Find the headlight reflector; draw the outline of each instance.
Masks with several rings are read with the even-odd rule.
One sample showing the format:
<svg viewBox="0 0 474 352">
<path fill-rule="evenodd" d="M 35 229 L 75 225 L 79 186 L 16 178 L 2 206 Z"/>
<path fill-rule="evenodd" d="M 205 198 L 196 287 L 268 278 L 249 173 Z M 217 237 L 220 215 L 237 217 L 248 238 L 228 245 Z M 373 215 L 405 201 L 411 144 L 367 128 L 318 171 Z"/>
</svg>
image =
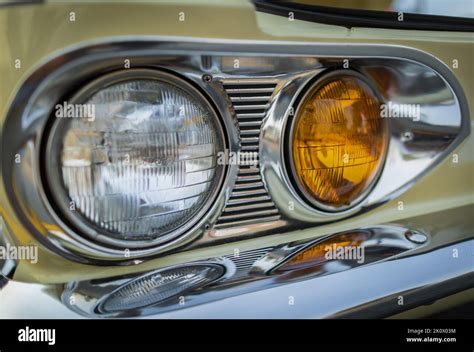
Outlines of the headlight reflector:
<svg viewBox="0 0 474 352">
<path fill-rule="evenodd" d="M 218 117 L 208 102 L 194 87 L 168 74 L 150 70 L 137 70 L 122 74 L 111 74 L 91 83 L 69 101 L 69 105 L 93 106 L 94 116 L 75 116 L 56 120 L 52 128 L 47 148 L 47 169 L 49 185 L 57 205 L 68 220 L 82 232 L 97 240 L 127 247 L 136 247 L 160 243 L 180 235 L 198 220 L 209 207 L 223 177 L 224 166 L 217 164 L 218 153 L 225 149 L 224 135 Z"/>
<path fill-rule="evenodd" d="M 290 152 L 291 166 L 299 189 L 308 201 L 317 207 L 329 211 L 339 211 L 351 207 L 361 200 L 376 179 L 382 167 L 388 139 L 386 124 L 380 115 L 380 101 L 374 92 L 362 77 L 354 73 L 336 73 L 328 76 L 311 87 L 299 104 L 292 127 Z"/>
</svg>

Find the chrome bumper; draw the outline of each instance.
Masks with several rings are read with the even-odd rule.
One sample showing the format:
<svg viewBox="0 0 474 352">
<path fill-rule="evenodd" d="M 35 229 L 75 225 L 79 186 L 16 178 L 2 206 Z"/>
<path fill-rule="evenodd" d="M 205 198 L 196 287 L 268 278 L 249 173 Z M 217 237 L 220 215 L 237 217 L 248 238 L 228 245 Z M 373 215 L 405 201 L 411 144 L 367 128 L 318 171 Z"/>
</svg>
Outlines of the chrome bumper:
<svg viewBox="0 0 474 352">
<path fill-rule="evenodd" d="M 179 318 L 370 318 L 383 318 L 422 305 L 430 304 L 439 299 L 470 288 L 474 287 L 474 239 L 464 241 L 423 253 L 380 262 L 333 274 L 253 292 L 240 294 L 210 303 L 150 316 L 148 318 L 174 319 Z M 81 317 L 50 296 L 42 285 L 26 284 L 11 281 L 0 293 L 0 317 L 5 318 L 77 318 Z M 245 291 L 243 286 L 235 289 Z"/>
</svg>

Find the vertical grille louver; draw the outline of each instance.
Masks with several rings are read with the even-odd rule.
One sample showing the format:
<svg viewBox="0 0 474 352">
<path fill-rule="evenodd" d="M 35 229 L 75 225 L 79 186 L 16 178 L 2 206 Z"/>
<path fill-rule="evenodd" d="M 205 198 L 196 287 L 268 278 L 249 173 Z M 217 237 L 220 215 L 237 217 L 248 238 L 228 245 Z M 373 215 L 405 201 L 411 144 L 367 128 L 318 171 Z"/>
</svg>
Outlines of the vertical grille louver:
<svg viewBox="0 0 474 352">
<path fill-rule="evenodd" d="M 239 173 L 230 198 L 223 212 L 217 221 L 216 228 L 244 225 L 248 223 L 272 221 L 280 219 L 280 214 L 265 188 L 261 178 L 259 165 L 239 165 Z M 222 83 L 232 105 L 239 128 L 242 152 L 259 152 L 259 138 L 261 125 L 269 107 L 271 97 L 276 86 L 274 81 L 251 80 L 224 80 Z"/>
</svg>

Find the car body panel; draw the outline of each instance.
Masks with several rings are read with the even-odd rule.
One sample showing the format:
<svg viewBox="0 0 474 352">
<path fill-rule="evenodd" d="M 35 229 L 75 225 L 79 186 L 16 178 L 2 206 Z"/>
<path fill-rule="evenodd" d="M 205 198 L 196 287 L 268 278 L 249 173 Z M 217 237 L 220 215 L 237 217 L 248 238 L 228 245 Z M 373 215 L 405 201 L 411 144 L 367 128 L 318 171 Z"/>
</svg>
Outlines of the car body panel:
<svg viewBox="0 0 474 352">
<path fill-rule="evenodd" d="M 103 1 L 82 3 L 60 1 L 29 5 L 0 7 L 0 45 L 2 52 L 0 59 L 0 101 L 7 102 L 0 107 L 0 137 L 9 132 L 2 129 L 10 105 L 23 82 L 41 64 L 69 50 L 91 44 L 118 38 L 161 38 L 190 40 L 199 42 L 220 41 L 240 43 L 244 42 L 332 43 L 346 47 L 348 54 L 354 44 L 388 45 L 412 48 L 431 55 L 451 69 L 463 89 L 468 101 L 473 126 L 474 78 L 474 33 L 352 28 L 289 20 L 284 17 L 257 12 L 249 1 L 238 0 L 226 1 L 201 1 L 185 1 L 121 2 L 120 6 Z M 20 222 L 7 198 L 4 182 L 0 183 L 0 215 L 5 221 L 7 231 L 14 235 L 18 245 L 38 244 L 40 261 L 35 265 L 21 260 L 15 272 L 14 281 L 55 284 L 141 272 L 165 266 L 230 254 L 237 248 L 242 251 L 271 246 L 376 224 L 402 222 L 410 218 L 458 208 L 465 218 L 472 217 L 472 207 L 467 206 L 474 203 L 474 139 L 472 134 L 454 151 L 462 162 L 455 163 L 448 157 L 421 179 L 410 189 L 396 198 L 366 213 L 333 223 L 319 225 L 312 228 L 271 235 L 166 255 L 129 266 L 92 266 L 71 261 L 41 246 Z M 15 59 L 21 59 L 21 69 L 14 69 Z M 397 205 L 400 200 L 404 202 L 406 210 L 400 211 Z M 73 23 L 69 19 L 71 10 L 75 12 L 76 19 Z M 185 15 L 185 21 L 181 22 L 177 18 L 182 11 Z M 458 67 L 453 69 L 453 60 L 457 60 Z M 462 237 L 472 237 L 472 232 Z"/>
</svg>

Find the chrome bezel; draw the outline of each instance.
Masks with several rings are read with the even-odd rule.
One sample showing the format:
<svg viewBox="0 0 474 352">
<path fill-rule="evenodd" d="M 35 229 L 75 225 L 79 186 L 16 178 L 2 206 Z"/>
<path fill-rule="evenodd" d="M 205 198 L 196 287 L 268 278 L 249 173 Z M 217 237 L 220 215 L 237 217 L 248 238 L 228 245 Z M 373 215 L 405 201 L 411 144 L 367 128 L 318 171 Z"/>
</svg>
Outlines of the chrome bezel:
<svg viewBox="0 0 474 352">
<path fill-rule="evenodd" d="M 89 221 L 77 211 L 71 211 L 68 207 L 70 200 L 61 178 L 59 161 L 56 157 L 62 140 L 58 138 L 68 122 L 57 118 L 43 138 L 46 142 L 43 157 L 39 162 L 44 164 L 43 173 L 43 183 L 47 185 L 45 192 L 54 205 L 50 207 L 57 221 L 66 232 L 80 242 L 84 238 L 109 246 L 127 249 L 134 248 L 145 248 L 157 246 L 175 239 L 181 236 L 186 236 L 195 230 L 196 225 L 205 215 L 221 191 L 223 182 L 226 175 L 226 165 L 216 165 L 216 180 L 206 200 L 195 214 L 179 227 L 173 230 L 151 239 L 133 240 L 119 239 L 120 235 L 112 234 Z M 95 94 L 103 89 L 119 83 L 138 80 L 153 80 L 174 86 L 192 96 L 199 103 L 204 105 L 211 114 L 215 121 L 216 133 L 222 142 L 222 153 L 227 147 L 228 141 L 222 127 L 221 120 L 218 114 L 205 96 L 193 86 L 183 79 L 163 71 L 148 69 L 131 69 L 127 70 L 111 72 L 100 77 L 87 84 L 78 91 L 67 101 L 71 104 L 83 104 Z M 59 213 L 55 211 L 55 207 L 59 207 Z"/>
<path fill-rule="evenodd" d="M 107 298 L 123 286 L 153 273 L 191 265 L 195 266 L 199 265 L 206 266 L 210 265 L 222 268 L 222 274 L 217 278 L 196 289 L 190 288 L 179 294 L 186 297 L 186 305 L 193 305 L 197 303 L 191 296 L 195 294 L 199 297 L 201 292 L 207 292 L 206 287 L 218 285 L 227 283 L 233 280 L 238 270 L 235 262 L 227 257 L 219 257 L 202 260 L 176 264 L 162 267 L 158 269 L 143 271 L 137 273 L 120 275 L 103 280 L 94 280 L 86 282 L 68 282 L 62 287 L 62 291 L 59 297 L 62 303 L 75 312 L 86 317 L 117 318 L 129 316 L 149 314 L 148 311 L 173 309 L 175 306 L 185 307 L 179 304 L 178 296 L 175 295 L 164 300 L 143 307 L 125 311 L 109 312 L 104 312 L 101 307 Z M 81 289 L 87 285 L 86 291 L 91 293 L 91 295 L 84 294 Z"/>
<path fill-rule="evenodd" d="M 317 237 L 321 235 L 317 229 L 311 234 L 294 230 L 334 221 L 365 212 L 397 197 L 430 171 L 458 147 L 470 133 L 469 108 L 465 94 L 455 75 L 443 62 L 424 51 L 403 46 L 372 44 L 337 44 L 314 42 L 228 40 L 153 36 L 116 36 L 83 42 L 53 53 L 32 68 L 8 103 L 8 111 L 2 127 L 2 140 L 3 154 L 1 172 L 8 203 L 15 215 L 18 226 L 51 251 L 78 262 L 105 265 L 133 265 L 160 254 L 178 249 L 187 250 L 269 234 L 268 243 L 281 244 L 281 237 L 276 234 L 289 230 L 295 236 Z M 232 106 L 221 83 L 226 80 L 245 81 L 271 80 L 277 83 L 260 129 L 259 142 L 260 174 L 266 190 L 281 213 L 281 219 L 264 223 L 243 224 L 235 228 L 212 229 L 229 198 L 237 178 L 238 166 L 234 164 L 228 165 L 228 176 L 224 183 L 222 192 L 194 233 L 146 250 L 131 249 L 127 257 L 122 250 L 99 246 L 89 241 L 78 241 L 67 234 L 52 216 L 40 183 L 39 167 L 36 156 L 45 122 L 50 115 L 52 107 L 68 91 L 106 72 L 123 69 L 123 57 L 129 58 L 135 67 L 160 68 L 184 77 L 202 90 L 214 104 L 222 117 L 229 140 L 229 152 L 240 151 L 239 129 Z M 436 86 L 427 98 L 424 94 L 426 87 L 400 95 L 390 95 L 385 99 L 414 97 L 426 103 L 423 108 L 429 119 L 414 122 L 408 121 L 392 126 L 384 172 L 366 199 L 356 206 L 340 213 L 331 213 L 320 211 L 302 201 L 293 191 L 283 166 L 282 143 L 288 110 L 307 82 L 326 70 L 342 67 L 343 60 L 347 60 L 363 74 L 373 78 L 367 68 L 388 66 L 394 79 L 402 78 L 416 68 L 416 76 L 436 78 Z M 225 71 L 219 64 L 221 57 L 250 57 L 267 65 L 260 73 Z M 399 135 L 406 127 L 431 132 L 432 140 L 416 139 L 408 144 Z M 200 60 L 205 56 L 212 59 L 204 66 Z M 439 124 L 439 117 L 450 116 L 449 120 Z M 206 81 L 202 79 L 204 73 L 212 76 L 212 80 Z M 21 156 L 22 163 L 15 162 L 16 156 Z M 275 69 L 270 75 L 268 65 Z"/>
<path fill-rule="evenodd" d="M 376 171 L 373 179 L 367 186 L 350 204 L 337 207 L 325 204 L 315 199 L 301 182 L 297 174 L 293 157 L 292 148 L 294 141 L 294 129 L 300 113 L 302 105 L 307 99 L 310 94 L 314 92 L 328 82 L 336 77 L 347 76 L 352 76 L 363 82 L 371 91 L 381 105 L 384 101 L 382 97 L 365 76 L 356 71 L 349 69 L 342 69 L 340 70 L 332 70 L 328 72 L 323 72 L 305 86 L 304 91 L 299 94 L 295 103 L 296 107 L 294 114 L 288 114 L 285 129 L 285 136 L 282 151 L 283 158 L 286 168 L 286 177 L 297 187 L 293 187 L 293 191 L 295 195 L 301 195 L 302 200 L 307 202 L 316 209 L 333 214 L 343 212 L 357 206 L 365 199 L 376 184 L 383 170 L 390 137 L 389 136 L 389 127 L 387 122 L 383 120 L 383 127 L 385 138 L 382 155 L 380 156 L 382 160 Z"/>
</svg>

